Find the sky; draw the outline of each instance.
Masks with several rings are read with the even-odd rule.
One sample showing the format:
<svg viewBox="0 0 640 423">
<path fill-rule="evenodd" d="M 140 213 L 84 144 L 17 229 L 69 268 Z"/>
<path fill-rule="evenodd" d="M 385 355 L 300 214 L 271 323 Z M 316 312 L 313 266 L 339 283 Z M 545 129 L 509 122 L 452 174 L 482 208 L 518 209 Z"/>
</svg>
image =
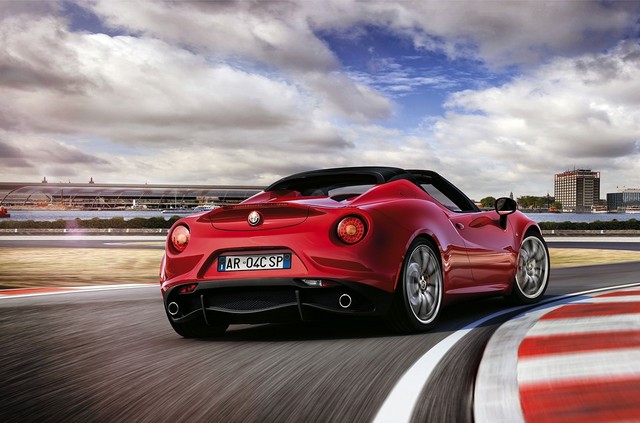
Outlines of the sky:
<svg viewBox="0 0 640 423">
<path fill-rule="evenodd" d="M 488 196 L 553 194 L 553 174 L 578 167 L 602 172 L 601 195 L 623 188 L 640 188 L 640 1 L 466 1 L 224 0 L 207 2 L 90 0 L 58 1 L 0 0 L 0 181 L 39 182 L 44 176 L 51 182 L 147 183 L 267 185 L 279 178 L 300 171 L 331 167 L 373 165 L 436 170 L 476 200 Z"/>
</svg>

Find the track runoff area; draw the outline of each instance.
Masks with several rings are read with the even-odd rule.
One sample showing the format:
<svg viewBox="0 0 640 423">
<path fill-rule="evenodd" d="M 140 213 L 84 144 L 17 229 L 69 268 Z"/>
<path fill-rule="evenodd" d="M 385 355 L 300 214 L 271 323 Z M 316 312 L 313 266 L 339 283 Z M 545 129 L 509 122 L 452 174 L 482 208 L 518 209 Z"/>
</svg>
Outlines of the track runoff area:
<svg viewBox="0 0 640 423">
<path fill-rule="evenodd" d="M 623 416 L 629 421 L 640 417 L 640 282 L 574 293 L 548 299 L 533 306 L 521 306 L 503 310 L 480 319 L 451 334 L 417 360 L 400 379 L 377 413 L 374 423 L 410 422 L 421 391 L 440 362 L 455 345 L 476 328 L 494 319 L 522 310 L 528 310 L 501 326 L 491 338 L 483 355 L 477 377 L 474 396 L 474 416 L 477 423 L 501 422 L 510 423 L 529 421 L 564 422 L 587 419 L 591 421 L 606 421 L 618 410 L 615 406 L 624 407 Z M 631 338 L 625 344 L 618 342 L 620 338 Z"/>
<path fill-rule="evenodd" d="M 475 421 L 479 423 L 537 421 L 552 422 L 587 421 L 638 421 L 640 417 L 640 283 L 600 289 L 563 296 L 536 307 L 503 324 L 493 335 L 486 348 L 477 375 L 474 406 Z"/>
</svg>

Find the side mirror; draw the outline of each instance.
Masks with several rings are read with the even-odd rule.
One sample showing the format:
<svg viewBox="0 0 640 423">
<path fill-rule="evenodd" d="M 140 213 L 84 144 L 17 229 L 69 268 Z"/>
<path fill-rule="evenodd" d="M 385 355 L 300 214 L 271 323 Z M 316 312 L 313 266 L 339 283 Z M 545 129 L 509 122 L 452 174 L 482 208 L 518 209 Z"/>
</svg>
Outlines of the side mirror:
<svg viewBox="0 0 640 423">
<path fill-rule="evenodd" d="M 495 202 L 495 209 L 500 217 L 500 225 L 503 230 L 507 228 L 507 216 L 513 213 L 517 210 L 517 205 L 516 201 L 510 198 L 506 197 L 500 197 Z"/>
</svg>

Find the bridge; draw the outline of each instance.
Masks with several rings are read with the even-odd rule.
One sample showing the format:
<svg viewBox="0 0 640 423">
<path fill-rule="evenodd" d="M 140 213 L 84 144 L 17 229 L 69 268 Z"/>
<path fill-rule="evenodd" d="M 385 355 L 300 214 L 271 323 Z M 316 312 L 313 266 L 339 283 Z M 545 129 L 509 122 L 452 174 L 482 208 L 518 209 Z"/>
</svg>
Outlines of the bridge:
<svg viewBox="0 0 640 423">
<path fill-rule="evenodd" d="M 224 185 L 185 185 L 163 184 L 108 184 L 86 183 L 48 183 L 0 182 L 0 205 L 7 207 L 18 207 L 67 208 L 93 210 L 133 208 L 148 209 L 162 209 L 191 208 L 202 205 L 219 205 L 237 203 L 261 191 L 264 187 L 254 186 Z"/>
</svg>

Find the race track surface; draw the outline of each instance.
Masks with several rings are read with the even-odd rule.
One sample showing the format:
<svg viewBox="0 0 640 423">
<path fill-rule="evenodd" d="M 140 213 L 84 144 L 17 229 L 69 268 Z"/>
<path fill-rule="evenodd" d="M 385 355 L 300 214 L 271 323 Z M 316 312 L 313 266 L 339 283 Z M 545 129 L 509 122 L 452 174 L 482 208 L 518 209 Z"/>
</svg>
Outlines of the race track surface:
<svg viewBox="0 0 640 423">
<path fill-rule="evenodd" d="M 224 337 L 212 340 L 187 340 L 176 335 L 167 322 L 158 286 L 114 290 L 0 299 L 0 399 L 0 422 L 47 421 L 122 421 L 363 422 L 373 421 L 383 403 L 405 371 L 424 354 L 449 335 L 476 320 L 508 307 L 503 299 L 491 299 L 455 305 L 446 309 L 436 330 L 425 334 L 402 336 L 391 333 L 375 320 L 309 324 L 233 326 Z M 472 421 L 472 392 L 475 373 L 485 344 L 498 325 L 511 316 L 506 315 L 475 328 L 448 352 L 419 394 L 416 409 L 410 413 L 412 421 Z M 638 263 L 560 269 L 553 272 L 548 297 L 599 287 L 639 282 Z"/>
</svg>

